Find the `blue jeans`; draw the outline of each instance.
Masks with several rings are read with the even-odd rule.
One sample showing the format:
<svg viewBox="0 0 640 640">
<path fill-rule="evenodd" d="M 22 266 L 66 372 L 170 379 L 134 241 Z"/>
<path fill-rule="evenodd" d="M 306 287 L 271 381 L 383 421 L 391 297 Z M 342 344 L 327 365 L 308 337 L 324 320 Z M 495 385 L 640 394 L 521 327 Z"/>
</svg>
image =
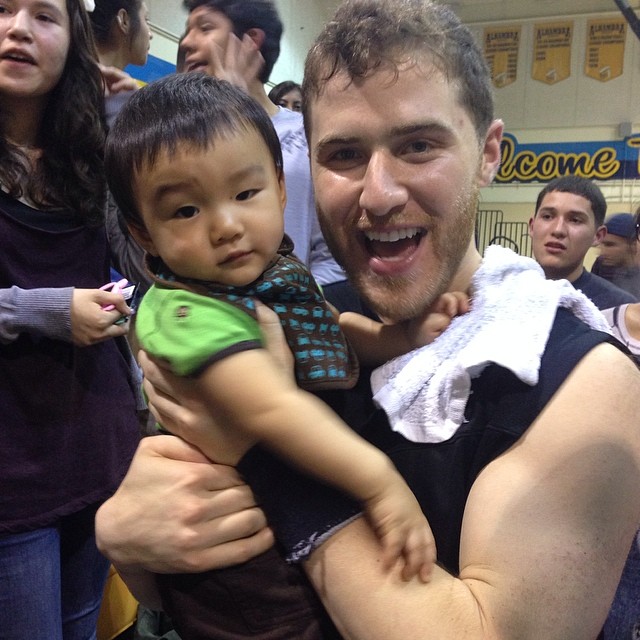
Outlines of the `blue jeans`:
<svg viewBox="0 0 640 640">
<path fill-rule="evenodd" d="M 604 629 L 604 640 L 640 640 L 640 531 L 633 544 Z"/>
<path fill-rule="evenodd" d="M 92 506 L 78 513 L 63 518 L 56 526 L 18 534 L 0 535 L 0 640 L 96 640 L 96 624 L 109 566 L 109 562 L 98 551 L 95 544 L 94 523 L 96 507 Z"/>
</svg>

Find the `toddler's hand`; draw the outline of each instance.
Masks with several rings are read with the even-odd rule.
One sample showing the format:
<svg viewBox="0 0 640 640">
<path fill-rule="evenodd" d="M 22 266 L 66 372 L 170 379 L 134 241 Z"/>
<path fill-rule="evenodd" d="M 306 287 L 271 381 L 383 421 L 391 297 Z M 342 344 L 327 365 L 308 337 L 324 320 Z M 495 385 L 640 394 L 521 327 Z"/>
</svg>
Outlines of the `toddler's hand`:
<svg viewBox="0 0 640 640">
<path fill-rule="evenodd" d="M 447 292 L 440 296 L 424 315 L 407 323 L 405 328 L 408 340 L 414 349 L 433 342 L 449 325 L 454 317 L 468 312 L 470 308 L 470 300 L 466 293 L 460 292 Z"/>
<path fill-rule="evenodd" d="M 407 581 L 417 575 L 422 582 L 429 582 L 436 559 L 436 550 L 435 541 L 428 523 L 415 497 L 402 478 L 397 473 L 397 478 L 387 484 L 383 494 L 368 501 L 365 505 L 366 514 L 383 547 L 383 560 L 385 568 L 390 569 L 401 557 L 404 563 L 401 573 L 402 579 Z"/>
</svg>

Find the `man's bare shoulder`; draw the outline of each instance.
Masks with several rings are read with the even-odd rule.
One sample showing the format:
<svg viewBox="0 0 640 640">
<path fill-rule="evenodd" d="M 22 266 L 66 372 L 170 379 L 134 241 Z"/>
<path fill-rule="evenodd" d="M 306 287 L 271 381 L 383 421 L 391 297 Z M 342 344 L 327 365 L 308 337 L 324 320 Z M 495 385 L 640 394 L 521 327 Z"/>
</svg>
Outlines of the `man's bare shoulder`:
<svg viewBox="0 0 640 640">
<path fill-rule="evenodd" d="M 503 609 L 496 621 L 499 634 L 508 637 L 536 637 L 533 625 L 547 620 L 551 636 L 541 631 L 538 637 L 595 638 L 608 611 L 640 514 L 640 425 L 635 408 L 640 391 L 640 374 L 629 357 L 608 343 L 596 347 L 583 358 L 521 439 L 480 473 L 472 489 L 466 506 L 460 557 L 461 578 L 487 585 L 479 596 L 489 608 Z M 520 595 L 512 599 L 504 596 L 511 591 Z M 580 619 L 579 609 L 591 612 Z M 519 581 L 526 575 L 526 586 Z M 513 628 L 521 629 L 514 636 Z"/>
</svg>

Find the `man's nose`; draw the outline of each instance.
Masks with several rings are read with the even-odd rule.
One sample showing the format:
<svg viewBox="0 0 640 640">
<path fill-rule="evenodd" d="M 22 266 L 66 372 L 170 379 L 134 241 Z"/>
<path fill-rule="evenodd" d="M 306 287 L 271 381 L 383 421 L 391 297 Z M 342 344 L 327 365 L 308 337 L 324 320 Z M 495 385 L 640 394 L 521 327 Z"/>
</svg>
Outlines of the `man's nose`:
<svg viewBox="0 0 640 640">
<path fill-rule="evenodd" d="M 408 191 L 402 180 L 400 161 L 387 151 L 383 150 L 372 153 L 369 160 L 364 177 L 359 202 L 361 208 L 372 215 L 377 216 L 384 216 L 406 205 L 408 198 Z"/>
<path fill-rule="evenodd" d="M 563 217 L 558 217 L 553 221 L 552 228 L 552 233 L 555 235 L 566 235 L 566 223 Z"/>
</svg>

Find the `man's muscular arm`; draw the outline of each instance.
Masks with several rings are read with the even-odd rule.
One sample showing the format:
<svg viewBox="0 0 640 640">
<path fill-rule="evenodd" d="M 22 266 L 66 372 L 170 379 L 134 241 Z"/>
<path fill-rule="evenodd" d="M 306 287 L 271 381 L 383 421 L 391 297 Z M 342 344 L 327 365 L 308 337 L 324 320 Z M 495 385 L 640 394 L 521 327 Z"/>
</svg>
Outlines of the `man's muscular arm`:
<svg viewBox="0 0 640 640">
<path fill-rule="evenodd" d="M 626 357 L 611 345 L 602 345 L 587 354 L 525 435 L 480 473 L 469 496 L 463 523 L 459 576 L 455 578 L 436 566 L 430 584 L 403 583 L 397 575 L 391 579 L 381 568 L 379 545 L 361 518 L 343 529 L 316 550 L 306 567 L 314 585 L 346 639 L 391 640 L 411 638 L 525 640 L 583 640 L 596 637 L 607 615 L 626 556 L 640 519 L 640 434 L 636 405 L 640 392 L 640 374 Z"/>
</svg>

